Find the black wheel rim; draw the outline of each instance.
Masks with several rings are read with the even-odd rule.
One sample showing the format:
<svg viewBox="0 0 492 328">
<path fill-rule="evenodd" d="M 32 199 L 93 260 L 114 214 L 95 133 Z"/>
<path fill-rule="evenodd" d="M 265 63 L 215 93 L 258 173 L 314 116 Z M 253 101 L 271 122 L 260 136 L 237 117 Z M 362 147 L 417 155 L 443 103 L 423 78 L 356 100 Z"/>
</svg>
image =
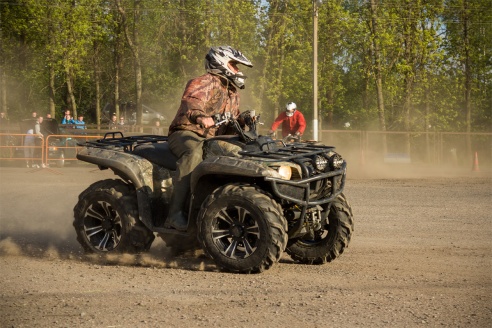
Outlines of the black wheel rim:
<svg viewBox="0 0 492 328">
<path fill-rule="evenodd" d="M 122 225 L 121 218 L 118 213 L 111 204 L 105 201 L 99 201 L 91 204 L 86 210 L 84 218 L 84 231 L 88 241 L 94 248 L 100 251 L 105 252 L 115 249 L 118 245 L 120 243 L 122 231 Z"/>
<path fill-rule="evenodd" d="M 258 247 L 260 240 L 260 229 L 257 221 L 249 211 L 241 207 L 227 207 L 220 210 L 213 221 L 212 230 L 212 236 L 215 245 L 222 254 L 232 259 L 244 259 L 252 255 Z"/>
</svg>

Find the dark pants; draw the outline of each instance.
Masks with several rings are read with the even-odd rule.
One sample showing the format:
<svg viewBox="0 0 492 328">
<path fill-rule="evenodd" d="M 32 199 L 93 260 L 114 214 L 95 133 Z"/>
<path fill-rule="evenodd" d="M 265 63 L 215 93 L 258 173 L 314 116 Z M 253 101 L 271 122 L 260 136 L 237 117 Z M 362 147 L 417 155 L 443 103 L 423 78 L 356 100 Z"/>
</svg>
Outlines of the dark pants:
<svg viewBox="0 0 492 328">
<path fill-rule="evenodd" d="M 175 132 L 170 135 L 168 140 L 169 146 L 174 155 L 178 157 L 176 174 L 173 178 L 173 185 L 174 189 L 169 216 L 183 210 L 190 187 L 191 179 L 191 174 L 196 167 L 203 161 L 203 142 L 205 138 L 199 136 L 193 132 L 184 130 Z"/>
<path fill-rule="evenodd" d="M 35 160 L 33 161 L 35 165 L 36 164 L 41 165 L 42 163 L 42 151 L 43 139 L 41 138 L 35 138 L 35 143 L 34 156 Z"/>
</svg>

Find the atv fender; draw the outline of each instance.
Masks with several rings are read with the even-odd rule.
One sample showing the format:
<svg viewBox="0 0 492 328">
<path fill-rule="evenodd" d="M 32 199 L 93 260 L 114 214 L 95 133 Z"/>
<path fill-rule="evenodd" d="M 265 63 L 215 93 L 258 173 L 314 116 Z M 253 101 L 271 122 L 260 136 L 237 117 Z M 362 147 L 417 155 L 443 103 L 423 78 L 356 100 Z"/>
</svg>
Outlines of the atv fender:
<svg viewBox="0 0 492 328">
<path fill-rule="evenodd" d="M 267 177 L 282 178 L 278 172 L 263 165 L 252 161 L 234 157 L 217 156 L 215 157 L 208 158 L 201 162 L 195 169 L 192 174 L 191 181 L 191 189 L 193 192 L 196 188 L 198 183 L 202 177 L 209 175 L 220 175 L 243 176 L 254 178 L 263 178 Z"/>
<path fill-rule="evenodd" d="M 126 180 L 130 180 L 134 185 L 137 190 L 144 188 L 149 188 L 151 193 L 153 190 L 153 180 L 152 176 L 153 170 L 153 165 L 147 160 L 139 156 L 128 153 L 99 148 L 84 148 L 77 155 L 77 159 L 97 165 L 102 169 L 109 168 L 115 172 L 115 174 Z"/>
<path fill-rule="evenodd" d="M 131 181 L 135 188 L 137 193 L 138 208 L 140 220 L 150 229 L 152 229 L 152 217 L 151 202 L 153 190 L 153 166 L 151 162 L 137 155 L 100 148 L 84 148 L 77 155 L 77 159 L 97 165 L 102 170 L 109 168 L 117 175 L 126 181 Z"/>
</svg>

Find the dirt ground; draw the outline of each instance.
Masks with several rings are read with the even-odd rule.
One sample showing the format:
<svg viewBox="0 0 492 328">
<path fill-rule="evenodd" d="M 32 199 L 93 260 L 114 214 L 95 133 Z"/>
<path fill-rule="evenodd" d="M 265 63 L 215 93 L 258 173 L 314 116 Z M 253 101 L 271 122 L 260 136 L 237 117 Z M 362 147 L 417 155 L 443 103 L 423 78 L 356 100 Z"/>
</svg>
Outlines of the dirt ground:
<svg viewBox="0 0 492 328">
<path fill-rule="evenodd" d="M 417 326 L 478 327 L 492 327 L 492 175 L 488 172 L 472 172 L 468 170 L 429 170 L 403 166 L 394 171 L 384 169 L 375 175 L 356 170 L 350 171 L 345 193 L 353 208 L 355 231 L 349 248 L 334 262 L 320 266 L 298 265 L 285 254 L 279 264 L 262 274 L 244 275 L 219 272 L 211 261 L 198 252 L 174 257 L 158 238 L 147 255 L 136 257 L 128 255 L 109 257 L 102 262 L 84 255 L 76 241 L 72 225 L 73 209 L 79 193 L 92 182 L 113 176 L 111 171 L 100 171 L 89 165 L 73 168 L 36 170 L 0 167 L 0 327 L 314 327 L 413 327 Z"/>
</svg>

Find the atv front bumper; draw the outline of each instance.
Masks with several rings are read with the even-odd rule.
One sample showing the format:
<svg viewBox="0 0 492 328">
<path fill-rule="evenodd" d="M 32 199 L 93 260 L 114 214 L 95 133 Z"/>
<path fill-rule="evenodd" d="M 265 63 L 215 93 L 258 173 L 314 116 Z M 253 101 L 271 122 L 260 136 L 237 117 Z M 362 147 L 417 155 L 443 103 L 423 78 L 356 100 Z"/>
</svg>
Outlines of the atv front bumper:
<svg viewBox="0 0 492 328">
<path fill-rule="evenodd" d="M 270 182 L 272 190 L 277 197 L 304 207 L 308 207 L 330 203 L 339 195 L 343 192 L 346 176 L 346 163 L 344 162 L 340 169 L 315 175 L 311 177 L 299 180 L 285 180 L 273 177 L 265 177 L 265 180 Z"/>
</svg>

